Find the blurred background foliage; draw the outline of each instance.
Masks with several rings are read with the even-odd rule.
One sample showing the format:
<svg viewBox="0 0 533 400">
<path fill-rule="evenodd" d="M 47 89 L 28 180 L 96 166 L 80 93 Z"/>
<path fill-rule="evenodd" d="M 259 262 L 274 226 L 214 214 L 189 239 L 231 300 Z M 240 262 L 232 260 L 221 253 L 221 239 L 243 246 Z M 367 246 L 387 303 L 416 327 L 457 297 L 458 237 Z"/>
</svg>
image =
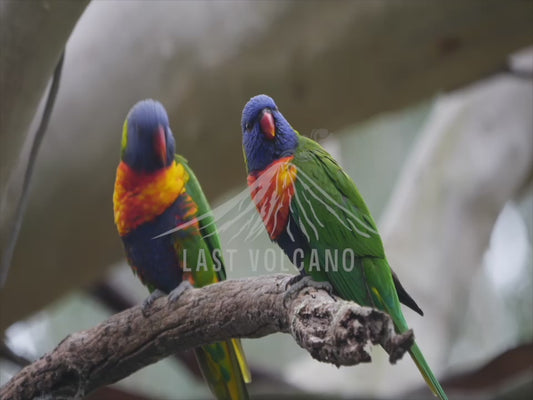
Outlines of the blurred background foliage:
<svg viewBox="0 0 533 400">
<path fill-rule="evenodd" d="M 245 190 L 245 174 L 240 143 L 240 113 L 248 98 L 262 92 L 273 96 L 284 114 L 299 132 L 322 142 L 358 185 L 381 228 L 390 262 L 426 314 L 422 319 L 407 310 L 405 314 L 430 362 L 452 398 L 529 398 L 533 392 L 531 361 L 533 357 L 533 220 L 533 47 L 533 3 L 525 1 L 470 1 L 464 2 L 374 1 L 155 1 L 49 1 L 19 2 L 2 0 L 0 7 L 0 41 L 1 269 L 9 272 L 0 293 L 0 328 L 4 333 L 0 362 L 0 382 L 4 382 L 28 360 L 38 358 L 70 333 L 93 326 L 120 309 L 142 301 L 147 292 L 128 269 L 113 222 L 111 198 L 119 153 L 121 126 L 128 109 L 141 98 L 158 98 L 167 108 L 179 152 L 188 158 L 215 208 Z M 340 369 L 314 361 L 288 337 L 280 334 L 243 342 L 255 377 L 250 389 L 253 398 L 429 398 L 414 365 L 406 359 L 391 367 L 381 349 L 373 349 L 372 364 Z M 92 398 L 204 399 L 209 395 L 187 354 L 166 359 L 94 394 Z M 222 232 L 223 246 L 236 253 L 228 267 L 229 278 L 295 270 L 265 235 L 246 241 L 231 228 Z M 7 262 L 24 172 L 46 94 L 46 86 L 64 47 L 66 55 L 57 101 L 36 162 L 27 209 L 12 259 Z M 260 251 L 257 265 L 250 260 L 251 249 Z"/>
</svg>

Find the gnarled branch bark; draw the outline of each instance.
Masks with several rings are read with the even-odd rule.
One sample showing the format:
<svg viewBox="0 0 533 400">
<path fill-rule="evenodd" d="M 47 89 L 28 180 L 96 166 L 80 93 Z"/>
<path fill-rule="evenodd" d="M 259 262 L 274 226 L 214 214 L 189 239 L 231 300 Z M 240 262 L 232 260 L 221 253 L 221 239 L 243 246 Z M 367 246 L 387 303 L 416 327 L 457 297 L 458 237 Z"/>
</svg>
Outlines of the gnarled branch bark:
<svg viewBox="0 0 533 400">
<path fill-rule="evenodd" d="M 277 332 L 288 333 L 317 360 L 338 365 L 353 365 L 371 360 L 364 348 L 369 343 L 382 345 L 389 354 L 391 362 L 396 362 L 413 344 L 413 332 L 397 334 L 388 315 L 373 309 L 342 300 L 321 289 L 306 287 L 288 295 L 287 288 L 291 275 L 274 275 L 255 278 L 228 281 L 198 289 L 187 290 L 176 303 L 169 302 L 167 297 L 158 299 L 144 315 L 140 305 L 114 315 L 94 328 L 70 335 L 53 350 L 22 370 L 0 389 L 1 399 L 28 399 L 40 396 L 51 396 L 55 398 L 79 398 L 101 386 L 112 383 L 175 352 L 212 342 L 235 337 L 256 338 Z"/>
</svg>

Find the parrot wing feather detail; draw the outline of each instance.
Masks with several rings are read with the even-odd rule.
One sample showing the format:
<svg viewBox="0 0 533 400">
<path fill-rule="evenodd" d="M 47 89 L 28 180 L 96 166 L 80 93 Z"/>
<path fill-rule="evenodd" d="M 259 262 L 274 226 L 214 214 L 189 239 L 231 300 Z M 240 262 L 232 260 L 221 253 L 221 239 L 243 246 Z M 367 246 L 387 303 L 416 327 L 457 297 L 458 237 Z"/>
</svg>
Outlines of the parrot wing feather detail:
<svg viewBox="0 0 533 400">
<path fill-rule="evenodd" d="M 293 162 L 297 169 L 298 178 L 295 183 L 295 195 L 291 204 L 291 213 L 297 225 L 307 238 L 310 247 L 316 251 L 317 264 L 324 267 L 325 271 L 317 273 L 312 270 L 312 259 L 307 272 L 316 279 L 330 280 L 341 296 L 351 299 L 361 304 L 371 304 L 370 289 L 362 262 L 363 258 L 384 258 L 384 251 L 376 226 L 355 186 L 331 156 L 317 144 L 299 135 L 300 144 L 294 156 Z M 349 251 L 351 267 L 347 272 L 342 259 L 339 265 L 338 259 L 343 256 L 345 251 Z M 334 250 L 338 254 L 331 254 Z"/>
<path fill-rule="evenodd" d="M 296 183 L 295 197 L 290 207 L 294 217 L 302 231 L 307 232 L 311 248 L 324 249 L 318 252 L 320 264 L 326 266 L 333 256 L 326 253 L 327 249 L 337 249 L 339 258 L 347 248 L 353 257 L 349 271 L 344 272 L 342 268 L 327 273 L 327 277 L 343 294 L 362 304 L 373 302 L 372 290 L 367 284 L 367 268 L 370 263 L 363 263 L 364 258 L 379 260 L 385 260 L 384 248 L 375 223 L 357 188 L 351 179 L 331 156 L 320 146 L 307 138 L 299 136 L 300 144 L 293 161 L 298 168 L 298 179 Z M 397 290 L 401 302 L 420 314 L 424 313 L 407 293 L 393 272 L 393 285 Z M 388 262 L 374 262 L 368 272 L 375 273 L 383 279 L 389 280 Z M 395 293 L 391 291 L 381 296 L 394 297 Z"/>
<path fill-rule="evenodd" d="M 351 245 L 359 258 L 364 256 L 385 258 L 383 246 L 376 225 L 352 180 L 346 174 L 331 156 L 317 144 L 304 137 L 300 136 L 300 145 L 295 155 L 293 162 L 298 168 L 298 178 L 296 184 L 301 186 L 294 192 L 302 194 L 302 198 L 297 199 L 296 205 L 315 234 L 313 239 L 322 242 L 327 239 L 327 235 L 318 239 L 317 229 L 313 229 L 311 217 L 315 217 L 315 224 L 328 231 L 337 230 L 337 234 L 349 239 L 355 239 Z"/>
<path fill-rule="evenodd" d="M 189 174 L 189 179 L 186 185 L 186 191 L 194 200 L 198 208 L 197 213 L 198 217 L 197 219 L 200 227 L 200 231 L 202 238 L 206 243 L 211 255 L 216 250 L 220 259 L 220 267 L 217 272 L 219 280 L 226 280 L 226 274 L 222 258 L 221 247 L 220 241 L 214 221 L 213 213 L 197 179 L 193 171 L 189 166 L 187 161 L 182 155 L 175 155 L 176 162 L 184 166 L 185 170 Z"/>
<path fill-rule="evenodd" d="M 226 274 L 223 261 L 220 241 L 217 230 L 213 213 L 197 179 L 194 173 L 183 156 L 176 155 L 176 162 L 182 164 L 189 175 L 189 180 L 186 185 L 186 190 L 195 201 L 198 208 L 198 220 L 203 241 L 205 242 L 212 257 L 216 257 L 220 265 L 217 269 L 218 280 L 226 280 Z M 239 365 L 240 373 L 245 383 L 251 383 L 251 375 L 244 353 L 240 339 L 232 339 L 225 342 L 221 342 L 216 344 L 222 346 L 222 350 L 227 352 L 232 362 L 227 366 Z M 211 345 L 197 350 L 196 354 L 200 363 L 206 362 L 208 364 L 210 350 L 214 349 Z M 238 371 L 233 371 L 233 376 L 239 376 Z M 245 389 L 238 393 L 246 393 Z M 212 379 L 216 379 L 213 375 Z M 213 255 L 218 252 L 218 255 Z"/>
</svg>

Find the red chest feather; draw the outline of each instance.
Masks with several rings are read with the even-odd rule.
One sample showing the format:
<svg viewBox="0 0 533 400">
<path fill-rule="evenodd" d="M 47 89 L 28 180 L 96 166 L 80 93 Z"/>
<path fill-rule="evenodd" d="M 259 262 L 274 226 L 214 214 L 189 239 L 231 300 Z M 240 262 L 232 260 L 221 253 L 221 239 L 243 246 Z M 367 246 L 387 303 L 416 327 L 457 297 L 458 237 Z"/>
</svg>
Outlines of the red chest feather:
<svg viewBox="0 0 533 400">
<path fill-rule="evenodd" d="M 271 239 L 276 239 L 283 231 L 287 224 L 290 211 L 290 204 L 295 190 L 294 185 L 297 175 L 297 168 L 292 163 L 293 156 L 289 156 L 278 160 L 269 165 L 266 169 L 260 172 L 251 173 L 248 177 L 248 185 L 251 191 L 251 196 L 264 223 Z"/>
<path fill-rule="evenodd" d="M 150 221 L 170 207 L 178 197 L 185 189 L 185 185 L 189 177 L 181 164 L 175 163 L 168 167 L 152 173 L 137 173 L 122 161 L 118 166 L 113 199 L 114 205 L 115 222 L 120 235 L 124 236 L 142 224 Z"/>
</svg>

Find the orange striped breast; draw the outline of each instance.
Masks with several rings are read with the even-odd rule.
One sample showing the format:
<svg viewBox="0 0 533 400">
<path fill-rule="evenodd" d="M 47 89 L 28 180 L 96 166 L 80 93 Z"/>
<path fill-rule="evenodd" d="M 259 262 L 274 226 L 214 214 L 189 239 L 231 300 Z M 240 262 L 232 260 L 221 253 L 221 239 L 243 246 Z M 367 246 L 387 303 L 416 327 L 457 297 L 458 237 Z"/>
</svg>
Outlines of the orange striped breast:
<svg viewBox="0 0 533 400">
<path fill-rule="evenodd" d="M 137 172 L 132 169 L 125 163 L 121 162 L 117 169 L 114 193 L 113 198 L 115 223 L 119 232 L 120 236 L 124 236 L 144 223 L 152 220 L 163 213 L 167 208 L 171 206 L 180 194 L 185 191 L 185 186 L 189 177 L 183 166 L 175 162 L 168 167 L 151 173 Z"/>
</svg>

